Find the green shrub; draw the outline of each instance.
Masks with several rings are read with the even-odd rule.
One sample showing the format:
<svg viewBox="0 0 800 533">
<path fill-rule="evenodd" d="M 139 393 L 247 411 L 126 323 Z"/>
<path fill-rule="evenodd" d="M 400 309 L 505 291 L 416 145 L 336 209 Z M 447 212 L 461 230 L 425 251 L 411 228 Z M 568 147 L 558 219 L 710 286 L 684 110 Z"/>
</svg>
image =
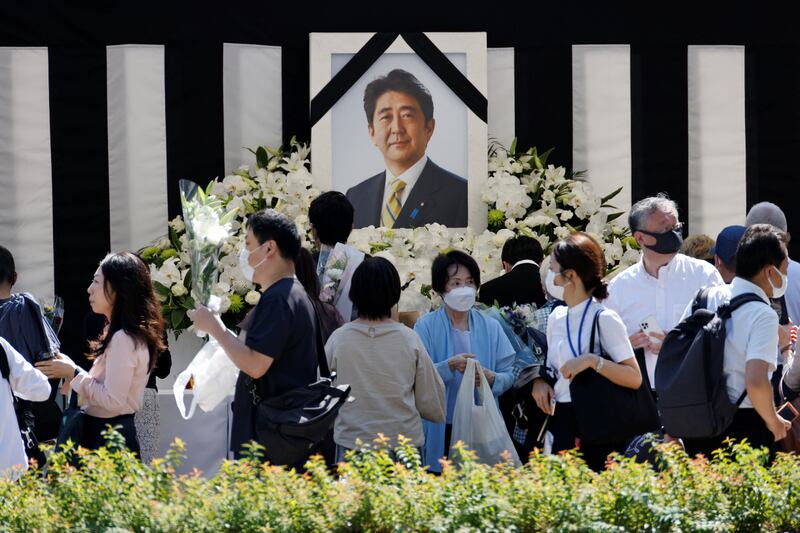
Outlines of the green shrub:
<svg viewBox="0 0 800 533">
<path fill-rule="evenodd" d="M 41 532 L 80 531 L 412 531 L 715 531 L 800 531 L 800 458 L 782 454 L 769 466 L 765 452 L 736 444 L 712 459 L 691 459 L 674 447 L 661 448 L 659 469 L 614 457 L 604 473 L 592 473 L 574 452 L 555 457 L 534 453 L 521 469 L 507 464 L 490 467 L 475 462 L 469 450 L 459 449 L 464 458 L 460 467 L 445 463 L 441 477 L 426 473 L 414 448 L 406 441 L 394 456 L 385 450 L 385 441 L 378 441 L 373 449 L 356 454 L 333 475 L 318 457 L 311 460 L 302 474 L 261 463 L 259 446 L 251 447 L 249 459 L 224 462 L 216 476 L 206 480 L 197 472 L 179 476 L 175 470 L 182 458 L 183 444 L 178 440 L 166 457 L 146 466 L 124 449 L 120 435 L 111 433 L 107 448 L 92 452 L 69 449 L 53 455 L 45 475 L 29 471 L 16 481 L 0 479 L 0 531 Z"/>
</svg>

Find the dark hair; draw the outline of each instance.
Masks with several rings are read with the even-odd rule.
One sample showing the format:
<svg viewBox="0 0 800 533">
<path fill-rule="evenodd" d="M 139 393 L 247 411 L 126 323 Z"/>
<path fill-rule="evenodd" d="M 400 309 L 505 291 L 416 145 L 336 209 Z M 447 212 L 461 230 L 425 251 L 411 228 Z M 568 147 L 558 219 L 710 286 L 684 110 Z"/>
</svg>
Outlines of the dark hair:
<svg viewBox="0 0 800 533">
<path fill-rule="evenodd" d="M 432 286 L 433 290 L 440 294 L 444 294 L 446 285 L 451 275 L 450 269 L 455 265 L 462 265 L 468 270 L 475 283 L 476 288 L 480 288 L 480 270 L 476 261 L 469 255 L 461 251 L 453 250 L 446 253 L 437 255 L 432 264 L 431 271 Z"/>
<path fill-rule="evenodd" d="M 606 263 L 603 251 L 599 244 L 590 236 L 583 232 L 577 232 L 555 244 L 553 251 L 553 255 L 563 272 L 567 270 L 574 270 L 583 283 L 586 290 L 591 292 L 593 297 L 599 300 L 607 299 L 608 295 L 607 282 L 603 279 L 605 272 Z"/>
<path fill-rule="evenodd" d="M 356 269 L 353 275 L 349 292 L 349 297 L 358 311 L 359 318 L 378 320 L 390 317 L 392 307 L 400 300 L 401 288 L 399 275 L 393 264 L 385 258 L 379 257 L 366 257 Z"/>
<path fill-rule="evenodd" d="M 7 282 L 12 283 L 16 272 L 15 267 L 15 263 L 13 255 L 7 248 L 0 246 L 0 283 Z"/>
<path fill-rule="evenodd" d="M 167 348 L 164 342 L 164 322 L 159 304 L 156 298 L 148 268 L 139 257 L 129 252 L 122 252 L 107 255 L 99 265 L 105 281 L 103 289 L 107 299 L 111 301 L 111 291 L 114 297 L 110 320 L 101 337 L 90 343 L 88 358 L 93 359 L 105 352 L 115 333 L 121 330 L 133 338 L 135 345 L 146 345 L 149 353 L 148 371 L 155 367 L 157 356 Z"/>
<path fill-rule="evenodd" d="M 337 191 L 329 191 L 319 195 L 311 202 L 308 213 L 309 221 L 314 227 L 317 236 L 322 244 L 332 246 L 338 243 L 346 243 L 353 227 L 354 213 L 354 208 L 345 195 Z"/>
<path fill-rule="evenodd" d="M 517 262 L 523 260 L 532 260 L 539 264 L 543 261 L 543 253 L 541 245 L 538 240 L 527 236 L 517 236 L 509 239 L 504 244 L 501 255 L 501 260 L 513 265 Z"/>
<path fill-rule="evenodd" d="M 271 209 L 265 209 L 250 216 L 247 221 L 247 228 L 251 230 L 260 244 L 264 244 L 267 240 L 274 240 L 278 247 L 281 256 L 285 259 L 295 260 L 300 249 L 301 243 L 296 225 L 286 216 Z"/>
<path fill-rule="evenodd" d="M 311 253 L 307 248 L 301 247 L 295 261 L 295 275 L 302 285 L 311 300 L 318 300 L 321 288 L 318 276 L 316 270 L 316 263 Z"/>
<path fill-rule="evenodd" d="M 787 257 L 786 243 L 788 242 L 788 235 L 783 231 L 769 224 L 756 224 L 747 228 L 738 245 L 736 255 L 736 276 L 745 279 L 752 279 L 767 265 L 779 266 Z"/>
<path fill-rule="evenodd" d="M 425 118 L 426 123 L 433 119 L 434 108 L 432 97 L 426 87 L 415 77 L 407 71 L 400 69 L 394 69 L 385 76 L 378 77 L 367 85 L 364 95 L 364 108 L 368 123 L 372 125 L 377 101 L 386 92 L 393 91 L 405 93 L 414 98 L 419 104 Z"/>
</svg>

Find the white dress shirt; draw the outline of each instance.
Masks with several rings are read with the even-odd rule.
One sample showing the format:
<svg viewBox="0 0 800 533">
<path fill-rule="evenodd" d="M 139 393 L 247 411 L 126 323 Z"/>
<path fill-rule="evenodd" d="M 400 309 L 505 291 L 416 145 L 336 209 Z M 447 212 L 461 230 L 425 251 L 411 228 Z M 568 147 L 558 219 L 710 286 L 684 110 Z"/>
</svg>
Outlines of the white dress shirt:
<svg viewBox="0 0 800 533">
<path fill-rule="evenodd" d="M 618 314 L 594 300 L 589 304 L 586 300 L 568 310 L 567 306 L 560 306 L 554 309 L 548 320 L 547 327 L 548 352 L 547 357 L 547 365 L 556 372 L 557 381 L 554 387 L 557 402 L 566 403 L 571 401 L 570 388 L 570 381 L 561 376 L 559 370 L 568 361 L 574 357 L 567 334 L 567 313 L 569 313 L 569 323 L 572 346 L 579 355 L 590 353 L 600 354 L 597 336 L 595 350 L 591 352 L 590 340 L 593 321 L 596 313 L 601 310 L 598 322 L 602 347 L 615 363 L 620 363 L 635 356 L 624 324 Z M 581 332 L 581 320 L 585 310 L 586 314 Z M 595 372 L 592 368 L 585 372 Z"/>
<path fill-rule="evenodd" d="M 4 339 L 0 337 L 0 342 L 8 360 L 10 371 L 10 382 L 0 378 L 0 476 L 15 476 L 9 469 L 16 466 L 21 470 L 27 470 L 27 459 L 15 413 L 13 399 L 11 391 L 13 389 L 14 395 L 21 399 L 33 401 L 43 401 L 48 398 L 51 390 L 47 377 L 25 360 L 23 356 L 18 352 Z"/>
<path fill-rule="evenodd" d="M 788 286 L 785 295 L 785 299 L 789 316 L 794 324 L 800 324 L 800 263 L 790 259 L 788 269 Z"/>
<path fill-rule="evenodd" d="M 642 321 L 652 315 L 664 333 L 668 332 L 678 324 L 688 303 L 692 301 L 701 287 L 716 286 L 724 283 L 716 268 L 707 262 L 689 257 L 678 253 L 670 262 L 659 269 L 658 278 L 652 276 L 645 270 L 643 260 L 619 273 L 609 284 L 609 297 L 606 301 L 606 306 L 619 314 L 625 324 L 629 336 L 638 332 Z M 651 385 L 655 383 L 655 370 L 657 355 L 646 350 L 645 355 L 647 370 Z"/>
<path fill-rule="evenodd" d="M 396 178 L 405 182 L 405 187 L 401 193 L 400 198 L 401 206 L 404 206 L 409 195 L 419 178 L 428 160 L 428 156 L 424 156 L 399 176 L 394 176 L 387 167 L 385 171 L 385 185 L 382 209 L 388 201 L 392 192 L 392 185 Z"/>
</svg>

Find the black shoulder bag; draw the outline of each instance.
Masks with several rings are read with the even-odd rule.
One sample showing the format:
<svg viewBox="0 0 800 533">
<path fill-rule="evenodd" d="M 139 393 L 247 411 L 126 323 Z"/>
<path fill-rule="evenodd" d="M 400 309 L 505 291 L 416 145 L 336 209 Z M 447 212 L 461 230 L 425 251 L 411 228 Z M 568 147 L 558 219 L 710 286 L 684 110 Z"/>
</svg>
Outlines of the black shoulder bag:
<svg viewBox="0 0 800 533">
<path fill-rule="evenodd" d="M 331 375 L 324 350 L 319 319 L 315 311 L 317 356 L 321 379 L 311 384 L 290 390 L 276 397 L 261 399 L 254 390 L 257 383 L 253 382 L 253 401 L 255 405 L 255 431 L 258 442 L 265 447 L 266 458 L 273 465 L 295 465 L 307 458 L 311 450 L 323 441 L 333 426 L 339 411 L 349 397 L 351 387 L 347 385 L 332 386 L 336 375 Z"/>
<path fill-rule="evenodd" d="M 583 371 L 573 378 L 570 387 L 571 399 L 574 409 L 580 438 L 590 444 L 613 444 L 629 440 L 635 436 L 659 429 L 660 423 L 655 402 L 652 395 L 644 358 L 636 356 L 642 375 L 642 383 L 638 389 L 631 389 L 617 385 L 593 370 Z M 597 311 L 593 321 L 590 342 L 590 350 L 594 353 L 596 336 L 599 332 L 599 318 L 601 311 Z M 613 361 L 603 348 L 602 343 L 597 335 L 600 356 L 607 360 Z"/>
<path fill-rule="evenodd" d="M 40 467 L 44 466 L 46 459 L 44 454 L 39 447 L 39 442 L 34 431 L 34 422 L 33 417 L 28 409 L 25 409 L 15 394 L 10 379 L 10 364 L 8 360 L 8 356 L 2 344 L 0 344 L 0 375 L 8 382 L 14 404 L 14 409 L 20 433 L 28 459 L 35 459 Z"/>
</svg>

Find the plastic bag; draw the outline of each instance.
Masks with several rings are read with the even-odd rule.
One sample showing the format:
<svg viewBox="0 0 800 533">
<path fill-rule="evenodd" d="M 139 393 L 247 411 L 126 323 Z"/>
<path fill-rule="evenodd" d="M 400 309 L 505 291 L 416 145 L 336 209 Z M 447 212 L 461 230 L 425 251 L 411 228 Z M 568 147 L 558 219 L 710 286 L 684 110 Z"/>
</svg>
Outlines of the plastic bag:
<svg viewBox="0 0 800 533">
<path fill-rule="evenodd" d="M 467 448 L 477 453 L 479 462 L 491 465 L 503 462 L 504 452 L 509 452 L 512 463 L 519 467 L 521 463 L 505 425 L 487 379 L 481 370 L 481 364 L 471 358 L 467 364 L 461 384 L 458 391 L 453 414 L 451 445 L 449 457 L 459 463 L 458 453 L 454 449 L 455 442 L 462 441 Z M 475 372 L 479 372 L 481 386 L 477 389 L 480 405 L 475 402 Z"/>
<path fill-rule="evenodd" d="M 204 412 L 210 412 L 220 404 L 228 396 L 233 394 L 239 371 L 216 340 L 211 338 L 196 355 L 186 369 L 177 376 L 173 387 L 173 391 L 180 414 L 185 420 L 192 417 L 198 405 Z M 189 380 L 194 377 L 192 401 L 187 415 L 184 400 L 184 393 Z"/>
</svg>

